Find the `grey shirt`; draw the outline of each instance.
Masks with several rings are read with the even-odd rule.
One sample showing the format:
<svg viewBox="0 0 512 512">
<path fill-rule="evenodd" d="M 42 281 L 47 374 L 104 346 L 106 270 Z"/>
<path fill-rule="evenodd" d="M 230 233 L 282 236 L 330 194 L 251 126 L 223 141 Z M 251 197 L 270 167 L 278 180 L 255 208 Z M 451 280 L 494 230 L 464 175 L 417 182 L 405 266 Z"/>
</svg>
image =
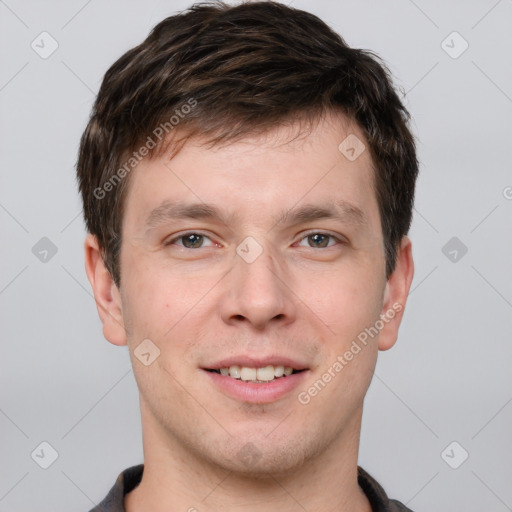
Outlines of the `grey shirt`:
<svg viewBox="0 0 512 512">
<path fill-rule="evenodd" d="M 125 495 L 134 489 L 141 482 L 144 466 L 145 465 L 142 464 L 133 466 L 120 473 L 114 485 L 101 503 L 89 512 L 126 512 L 124 506 L 124 499 Z M 390 500 L 381 486 L 365 471 L 360 467 L 358 467 L 358 484 L 366 495 L 371 505 L 373 512 L 413 512 L 396 500 Z"/>
</svg>

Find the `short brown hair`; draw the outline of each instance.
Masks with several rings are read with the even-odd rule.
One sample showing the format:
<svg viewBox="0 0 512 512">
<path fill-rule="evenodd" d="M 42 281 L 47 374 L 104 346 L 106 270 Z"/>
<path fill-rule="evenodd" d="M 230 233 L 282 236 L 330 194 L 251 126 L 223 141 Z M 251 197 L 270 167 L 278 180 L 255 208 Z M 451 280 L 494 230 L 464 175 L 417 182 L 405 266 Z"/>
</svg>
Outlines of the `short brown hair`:
<svg viewBox="0 0 512 512">
<path fill-rule="evenodd" d="M 385 249 L 387 278 L 394 271 L 398 244 L 410 228 L 418 167 L 414 139 L 407 125 L 410 116 L 394 90 L 389 71 L 380 58 L 370 51 L 350 48 L 342 38 L 317 17 L 307 12 L 270 1 L 258 1 L 232 6 L 219 2 L 195 4 L 185 12 L 166 18 L 155 27 L 144 42 L 125 53 L 106 73 L 80 144 L 77 172 L 87 230 L 97 237 L 105 264 L 119 288 L 120 282 L 119 258 L 124 199 L 129 180 L 127 175 L 140 156 L 136 149 L 150 157 L 166 147 L 165 136 L 179 123 L 174 133 L 187 133 L 186 138 L 199 135 L 211 144 L 238 139 L 246 135 L 267 130 L 294 119 L 314 119 L 331 110 L 340 110 L 357 123 L 365 134 L 375 170 L 374 182 L 380 215 Z"/>
</svg>

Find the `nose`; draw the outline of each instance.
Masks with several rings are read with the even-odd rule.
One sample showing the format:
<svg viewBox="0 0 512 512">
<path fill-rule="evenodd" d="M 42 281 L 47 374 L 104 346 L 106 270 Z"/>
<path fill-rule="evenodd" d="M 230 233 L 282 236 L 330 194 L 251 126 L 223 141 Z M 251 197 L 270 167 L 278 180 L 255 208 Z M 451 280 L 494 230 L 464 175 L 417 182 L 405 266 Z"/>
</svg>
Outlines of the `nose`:
<svg viewBox="0 0 512 512">
<path fill-rule="evenodd" d="M 226 292 L 221 299 L 221 316 L 224 322 L 231 325 L 246 324 L 256 330 L 263 330 L 271 324 L 283 326 L 295 322 L 297 302 L 293 293 L 291 278 L 287 272 L 283 262 L 276 262 L 269 249 L 265 248 L 256 260 L 249 263 L 237 254 L 233 261 L 233 267 L 227 276 Z"/>
</svg>

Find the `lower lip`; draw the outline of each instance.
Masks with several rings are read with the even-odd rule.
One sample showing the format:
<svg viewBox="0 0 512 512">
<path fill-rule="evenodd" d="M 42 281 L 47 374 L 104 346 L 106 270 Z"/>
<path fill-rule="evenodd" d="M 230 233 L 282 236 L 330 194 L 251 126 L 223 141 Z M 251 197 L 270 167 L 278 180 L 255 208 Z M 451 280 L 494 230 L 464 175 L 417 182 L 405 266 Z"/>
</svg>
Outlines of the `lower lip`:
<svg viewBox="0 0 512 512">
<path fill-rule="evenodd" d="M 308 371 L 306 370 L 283 377 L 278 378 L 266 383 L 253 383 L 244 381 L 204 370 L 216 386 L 221 389 L 224 393 L 239 401 L 257 404 L 272 403 L 283 397 L 299 386 L 304 379 Z"/>
</svg>

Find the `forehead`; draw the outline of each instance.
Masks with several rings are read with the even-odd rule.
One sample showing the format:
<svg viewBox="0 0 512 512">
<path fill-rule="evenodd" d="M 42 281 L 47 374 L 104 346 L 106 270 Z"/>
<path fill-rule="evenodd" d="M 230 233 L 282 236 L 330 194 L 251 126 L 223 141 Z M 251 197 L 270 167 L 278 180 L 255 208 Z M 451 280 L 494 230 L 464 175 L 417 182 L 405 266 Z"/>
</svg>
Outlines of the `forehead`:
<svg viewBox="0 0 512 512">
<path fill-rule="evenodd" d="M 124 226 L 153 224 L 170 211 L 195 205 L 195 210 L 214 210 L 214 214 L 229 217 L 230 222 L 274 222 L 287 216 L 287 211 L 292 210 L 300 217 L 297 206 L 328 209 L 337 206 L 350 217 L 378 224 L 378 208 L 374 191 L 373 166 L 364 136 L 357 125 L 341 115 L 330 115 L 320 120 L 309 130 L 301 132 L 301 126 L 293 124 L 211 148 L 199 139 L 190 139 L 171 160 L 164 155 L 150 160 L 142 160 L 132 173 L 125 201 Z M 360 154 L 354 159 L 354 151 Z"/>
</svg>

